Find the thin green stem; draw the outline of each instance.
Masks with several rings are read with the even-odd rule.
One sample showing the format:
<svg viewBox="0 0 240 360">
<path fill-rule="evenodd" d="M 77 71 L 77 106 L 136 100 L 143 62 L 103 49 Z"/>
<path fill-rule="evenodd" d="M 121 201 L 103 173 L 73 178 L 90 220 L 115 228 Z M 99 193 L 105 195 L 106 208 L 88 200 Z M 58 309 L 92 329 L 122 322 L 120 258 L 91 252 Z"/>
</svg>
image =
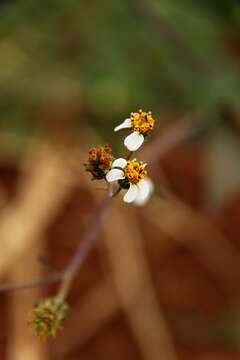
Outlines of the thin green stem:
<svg viewBox="0 0 240 360">
<path fill-rule="evenodd" d="M 111 197 L 112 198 L 116 197 L 120 192 L 122 189 L 122 188 L 120 185 L 119 188 L 115 191 Z"/>
<path fill-rule="evenodd" d="M 134 153 L 132 150 L 128 155 L 127 157 L 127 161 L 131 159 L 131 158 Z"/>
</svg>

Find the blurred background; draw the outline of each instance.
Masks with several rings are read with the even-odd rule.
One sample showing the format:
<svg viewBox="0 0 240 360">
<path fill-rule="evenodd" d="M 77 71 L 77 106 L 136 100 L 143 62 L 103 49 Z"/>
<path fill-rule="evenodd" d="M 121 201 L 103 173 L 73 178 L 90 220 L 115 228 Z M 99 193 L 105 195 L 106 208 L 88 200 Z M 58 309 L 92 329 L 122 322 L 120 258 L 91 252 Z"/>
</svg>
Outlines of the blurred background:
<svg viewBox="0 0 240 360">
<path fill-rule="evenodd" d="M 57 285 L 0 294 L 0 360 L 17 360 L 137 359 L 150 360 L 181 360 L 240 359 L 240 110 L 239 105 L 240 83 L 240 6 L 238 0 L 118 0 L 112 1 L 40 0 L 1 0 L 0 47 L 0 267 L 1 284 L 20 283 L 63 270 L 70 260 L 95 214 L 96 208 L 105 195 L 84 171 L 83 163 L 88 158 L 88 147 L 110 143 L 116 157 L 122 156 L 124 132 L 114 133 L 113 128 L 137 109 L 151 110 L 156 121 L 156 130 L 138 155 L 148 163 L 149 174 L 155 182 L 156 194 L 146 206 L 140 208 L 123 204 L 120 194 L 108 212 L 94 248 L 79 272 L 67 299 L 73 310 L 56 340 L 42 343 L 34 337 L 27 325 L 29 310 L 42 298 L 56 293 Z"/>
</svg>

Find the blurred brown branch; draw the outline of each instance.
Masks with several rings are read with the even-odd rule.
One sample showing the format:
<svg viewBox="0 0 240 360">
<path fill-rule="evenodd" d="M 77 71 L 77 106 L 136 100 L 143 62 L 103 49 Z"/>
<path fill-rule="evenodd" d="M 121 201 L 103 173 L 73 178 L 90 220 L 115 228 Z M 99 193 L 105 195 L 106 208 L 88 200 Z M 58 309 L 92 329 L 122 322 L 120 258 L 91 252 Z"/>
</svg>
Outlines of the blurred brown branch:
<svg viewBox="0 0 240 360">
<path fill-rule="evenodd" d="M 117 203 L 117 206 L 113 206 L 108 218 L 108 222 L 104 223 L 105 242 L 108 252 L 116 287 L 123 307 L 144 359 L 157 359 L 162 358 L 168 360 L 175 360 L 177 357 L 163 312 L 157 300 L 151 278 L 143 245 L 142 237 L 134 212 L 129 209 L 126 214 Z M 113 237 L 113 230 L 109 223 L 114 225 L 118 231 L 115 231 Z"/>
<path fill-rule="evenodd" d="M 240 260 L 240 256 L 234 247 L 214 225 L 205 215 L 197 212 L 178 198 L 172 196 L 169 198 L 156 199 L 152 203 L 147 205 L 147 211 L 142 212 L 142 215 L 155 226 L 174 240 L 190 249 L 194 257 L 198 259 L 199 263 L 211 273 L 228 297 L 232 304 L 238 305 L 239 301 L 239 293 L 237 285 L 240 278 L 239 264 Z M 156 216 L 156 214 L 161 214 L 161 216 Z"/>
<path fill-rule="evenodd" d="M 37 241 L 41 240 L 46 228 L 69 196 L 69 195 L 76 183 L 76 179 L 72 176 L 71 172 L 67 170 L 65 156 L 46 143 L 34 143 L 30 145 L 29 152 L 30 156 L 26 157 L 21 165 L 23 174 L 18 189 L 17 197 L 2 210 L 0 221 L 1 252 L 5 255 L 0 258 L 0 277 L 14 265 L 17 260 L 21 258 L 26 250 L 34 247 Z"/>
<path fill-rule="evenodd" d="M 203 131 L 204 130 L 204 126 L 193 120 L 193 115 L 189 114 L 186 115 L 178 119 L 178 122 L 168 126 L 166 129 L 159 129 L 158 134 L 151 142 L 147 143 L 145 147 L 139 152 L 141 158 L 144 158 L 144 161 L 149 161 L 150 165 L 157 160 L 182 143 L 190 139 L 195 135 Z"/>
</svg>

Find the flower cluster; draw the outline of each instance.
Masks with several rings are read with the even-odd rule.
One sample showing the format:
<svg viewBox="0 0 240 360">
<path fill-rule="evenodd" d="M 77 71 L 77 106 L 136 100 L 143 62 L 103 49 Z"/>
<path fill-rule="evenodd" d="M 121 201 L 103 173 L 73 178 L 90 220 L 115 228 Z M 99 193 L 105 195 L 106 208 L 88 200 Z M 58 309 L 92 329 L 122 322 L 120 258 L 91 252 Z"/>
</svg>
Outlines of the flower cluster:
<svg viewBox="0 0 240 360">
<path fill-rule="evenodd" d="M 87 171 L 91 173 L 93 177 L 93 180 L 97 179 L 100 180 L 105 178 L 105 176 L 111 167 L 112 161 L 113 159 L 111 155 L 111 149 L 110 147 L 107 143 L 104 147 L 100 146 L 94 148 L 94 147 L 89 150 L 89 156 L 88 161 L 84 164 Z"/>
<path fill-rule="evenodd" d="M 88 171 L 93 175 L 92 179 L 105 179 L 109 187 L 112 184 L 117 183 L 119 187 L 117 193 L 121 190 L 125 190 L 125 194 L 123 200 L 127 203 L 133 203 L 140 205 L 144 205 L 153 192 L 153 183 L 147 175 L 146 164 L 142 161 L 138 162 L 135 158 L 131 160 L 131 156 L 134 151 L 138 150 L 154 127 L 155 120 L 153 118 L 151 112 L 145 112 L 140 109 L 138 112 L 131 113 L 129 118 L 125 119 L 121 124 L 115 127 L 114 131 L 128 128 L 131 129 L 131 134 L 126 137 L 124 141 L 124 144 L 131 153 L 129 155 L 127 159 L 122 158 L 114 159 L 111 154 L 111 149 L 108 144 L 103 147 L 91 148 L 89 152 L 89 157 L 87 163 L 84 164 L 87 171 Z"/>
<path fill-rule="evenodd" d="M 48 298 L 43 300 L 32 309 L 30 316 L 29 324 L 35 333 L 43 342 L 46 338 L 50 337 L 55 338 L 56 332 L 62 328 L 62 324 L 70 310 L 69 306 L 62 300 L 57 297 L 52 298 Z"/>
</svg>

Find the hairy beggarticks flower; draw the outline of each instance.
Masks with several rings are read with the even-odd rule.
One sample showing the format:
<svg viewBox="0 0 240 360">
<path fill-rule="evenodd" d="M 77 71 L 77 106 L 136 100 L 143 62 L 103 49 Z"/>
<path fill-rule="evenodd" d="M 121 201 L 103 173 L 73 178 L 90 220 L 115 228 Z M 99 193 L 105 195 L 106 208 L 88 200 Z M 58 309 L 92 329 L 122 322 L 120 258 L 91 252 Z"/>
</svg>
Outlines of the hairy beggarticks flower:
<svg viewBox="0 0 240 360">
<path fill-rule="evenodd" d="M 108 172 L 111 167 L 113 158 L 112 157 L 111 153 L 112 151 L 111 147 L 107 144 L 107 145 L 96 147 L 91 148 L 89 151 L 89 155 L 88 160 L 84 165 L 87 171 L 91 173 L 93 177 L 92 179 L 94 180 L 96 179 L 100 180 L 105 178 L 106 173 Z"/>
<path fill-rule="evenodd" d="M 128 161 L 122 158 L 119 158 L 114 161 L 112 165 L 112 169 L 108 172 L 106 176 L 106 180 L 110 183 L 118 180 L 120 186 L 125 189 L 128 189 L 123 199 L 126 203 L 137 202 L 141 202 L 145 200 L 149 195 L 151 190 L 150 186 L 149 181 L 145 179 L 147 172 L 145 169 L 146 165 L 142 161 L 138 162 L 136 159 L 128 160 Z"/>
<path fill-rule="evenodd" d="M 136 151 L 143 144 L 144 140 L 149 133 L 149 132 L 153 130 L 155 121 L 152 116 L 151 112 L 147 112 L 143 111 L 140 109 L 138 112 L 134 113 L 133 112 L 130 114 L 130 118 L 125 119 L 123 122 L 114 129 L 115 132 L 126 128 L 131 128 L 133 132 L 125 138 L 124 145 L 131 151 Z"/>
<path fill-rule="evenodd" d="M 61 299 L 57 297 L 49 298 L 43 300 L 32 309 L 30 316 L 29 324 L 35 333 L 41 340 L 44 340 L 49 337 L 55 338 L 56 332 L 62 328 L 62 324 L 70 310 L 69 306 Z"/>
</svg>

